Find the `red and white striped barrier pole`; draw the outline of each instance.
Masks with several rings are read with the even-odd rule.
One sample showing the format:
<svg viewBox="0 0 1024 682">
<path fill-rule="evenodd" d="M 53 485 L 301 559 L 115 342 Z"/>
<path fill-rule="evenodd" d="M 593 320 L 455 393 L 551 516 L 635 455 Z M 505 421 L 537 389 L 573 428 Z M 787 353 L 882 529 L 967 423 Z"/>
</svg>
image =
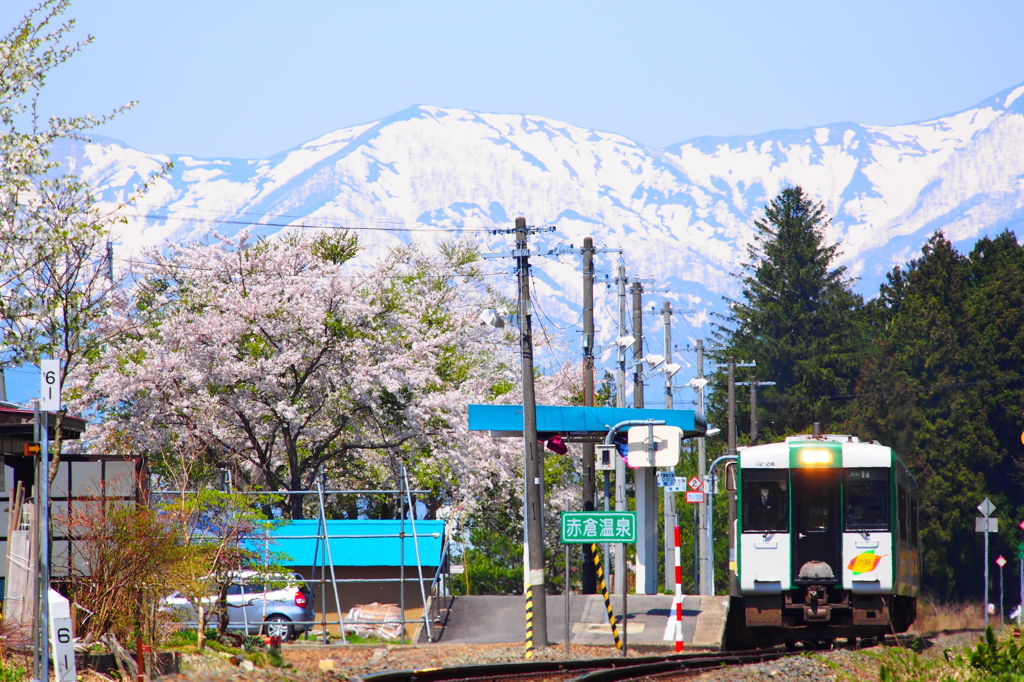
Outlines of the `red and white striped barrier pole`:
<svg viewBox="0 0 1024 682">
<path fill-rule="evenodd" d="M 679 652 L 683 651 L 684 646 L 682 634 L 682 591 L 681 587 L 682 579 L 682 575 L 680 545 L 680 528 L 677 524 L 674 529 L 675 584 L 676 617 L 675 628 L 675 651 Z"/>
</svg>

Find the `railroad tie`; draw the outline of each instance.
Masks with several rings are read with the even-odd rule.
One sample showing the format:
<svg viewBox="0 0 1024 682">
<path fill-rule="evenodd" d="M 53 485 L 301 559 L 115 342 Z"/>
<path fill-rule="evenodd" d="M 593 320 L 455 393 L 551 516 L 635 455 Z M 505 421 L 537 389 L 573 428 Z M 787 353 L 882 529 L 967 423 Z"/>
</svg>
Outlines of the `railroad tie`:
<svg viewBox="0 0 1024 682">
<path fill-rule="evenodd" d="M 613 613 L 609 595 L 600 558 L 601 554 L 598 550 L 597 543 L 591 545 L 591 550 L 594 564 L 596 568 L 598 586 L 603 596 L 607 612 L 610 625 L 616 648 L 622 650 L 622 644 L 619 636 L 615 617 Z"/>
</svg>

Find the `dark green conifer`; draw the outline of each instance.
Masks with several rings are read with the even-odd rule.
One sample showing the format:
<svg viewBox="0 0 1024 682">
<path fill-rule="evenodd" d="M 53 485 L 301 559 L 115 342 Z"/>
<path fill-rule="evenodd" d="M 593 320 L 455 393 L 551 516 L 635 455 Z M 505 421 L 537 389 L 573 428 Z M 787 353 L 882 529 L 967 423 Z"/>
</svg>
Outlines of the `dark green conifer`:
<svg viewBox="0 0 1024 682">
<path fill-rule="evenodd" d="M 755 242 L 748 246 L 749 261 L 739 276 L 743 286 L 741 300 L 728 300 L 730 314 L 716 329 L 716 334 L 728 349 L 720 355 L 757 362 L 756 377 L 762 381 L 776 381 L 776 386 L 759 391 L 759 422 L 767 437 L 806 431 L 814 421 L 821 421 L 828 430 L 837 419 L 843 403 L 832 397 L 851 392 L 865 335 L 862 298 L 851 290 L 852 282 L 845 267 L 832 265 L 839 252 L 839 244 L 827 244 L 825 232 L 831 221 L 821 203 L 812 201 L 799 186 L 784 190 L 766 206 L 764 217 L 756 222 Z M 716 391 L 716 406 L 724 400 L 724 391 Z M 743 399 L 739 414 L 748 414 Z"/>
</svg>

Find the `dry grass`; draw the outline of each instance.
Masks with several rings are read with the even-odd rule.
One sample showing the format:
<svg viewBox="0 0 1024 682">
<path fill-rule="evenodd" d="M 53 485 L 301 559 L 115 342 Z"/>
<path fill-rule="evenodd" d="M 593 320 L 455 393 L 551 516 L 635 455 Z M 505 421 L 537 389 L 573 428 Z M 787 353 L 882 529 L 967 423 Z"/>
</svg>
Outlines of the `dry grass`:
<svg viewBox="0 0 1024 682">
<path fill-rule="evenodd" d="M 911 633 L 925 633 L 973 629 L 982 629 L 984 625 L 984 615 L 981 602 L 975 601 L 971 602 L 959 601 L 940 602 L 925 598 L 919 598 L 917 608 L 917 619 L 910 629 Z"/>
</svg>

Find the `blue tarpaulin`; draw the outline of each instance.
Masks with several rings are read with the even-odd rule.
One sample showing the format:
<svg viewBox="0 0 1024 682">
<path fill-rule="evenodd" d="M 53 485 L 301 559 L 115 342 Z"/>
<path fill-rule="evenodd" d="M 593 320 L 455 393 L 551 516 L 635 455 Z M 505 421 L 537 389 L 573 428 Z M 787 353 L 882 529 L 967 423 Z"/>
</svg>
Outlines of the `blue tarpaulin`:
<svg viewBox="0 0 1024 682">
<path fill-rule="evenodd" d="M 623 421 L 652 419 L 664 421 L 666 425 L 678 427 L 683 431 L 683 438 L 702 436 L 706 430 L 706 416 L 691 410 L 675 410 L 639 408 L 578 407 L 537 405 L 536 410 L 538 436 L 543 439 L 555 435 L 567 436 L 605 433 L 614 425 Z M 497 435 L 510 436 L 523 431 L 523 407 L 519 405 L 483 405 L 469 404 L 469 430 L 495 431 Z"/>
<path fill-rule="evenodd" d="M 335 567 L 358 566 L 401 566 L 402 526 L 401 520 L 327 520 L 331 556 Z M 266 539 L 255 538 L 247 541 L 248 549 L 262 553 L 268 549 L 272 553 L 283 553 L 289 557 L 278 561 L 284 567 L 315 566 L 323 563 L 323 540 L 317 537 L 320 533 L 320 522 L 316 520 L 295 520 L 267 531 Z M 425 566 L 438 566 L 444 538 L 444 520 L 416 520 L 416 528 L 421 564 Z M 406 566 L 417 566 L 416 548 L 411 521 L 405 520 L 404 525 L 404 553 Z"/>
</svg>

